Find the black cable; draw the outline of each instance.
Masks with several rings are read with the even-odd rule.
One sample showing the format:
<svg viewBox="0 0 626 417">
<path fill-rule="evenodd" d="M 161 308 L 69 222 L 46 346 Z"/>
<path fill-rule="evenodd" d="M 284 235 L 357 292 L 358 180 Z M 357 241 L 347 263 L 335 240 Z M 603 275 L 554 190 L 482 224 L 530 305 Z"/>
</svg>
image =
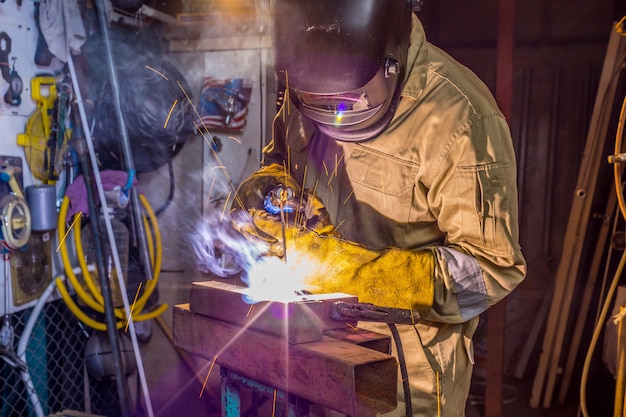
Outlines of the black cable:
<svg viewBox="0 0 626 417">
<path fill-rule="evenodd" d="M 402 380 L 404 392 L 405 406 L 406 417 L 411 417 L 413 413 L 412 412 L 412 406 L 410 388 L 408 373 L 402 345 L 399 333 L 395 324 L 391 323 L 387 323 L 392 334 L 396 347 L 398 359 L 400 366 Z"/>
<path fill-rule="evenodd" d="M 170 159 L 168 162 L 169 181 L 170 187 L 169 194 L 164 204 L 155 211 L 155 216 L 159 217 L 158 216 L 163 213 L 173 200 L 175 189 L 175 181 L 174 174 L 173 161 Z"/>
</svg>

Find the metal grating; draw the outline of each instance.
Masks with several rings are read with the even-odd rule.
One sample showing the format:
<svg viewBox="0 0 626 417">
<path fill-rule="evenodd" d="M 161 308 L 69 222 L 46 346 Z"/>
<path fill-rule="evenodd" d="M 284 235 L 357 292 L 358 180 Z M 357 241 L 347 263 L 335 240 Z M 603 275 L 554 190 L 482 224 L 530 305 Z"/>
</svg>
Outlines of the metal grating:
<svg viewBox="0 0 626 417">
<path fill-rule="evenodd" d="M 46 304 L 38 317 L 29 340 L 26 352 L 27 368 L 45 416 L 64 410 L 73 410 L 93 414 L 114 417 L 120 414 L 115 381 L 111 380 L 101 381 L 96 380 L 87 374 L 84 369 L 83 353 L 87 340 L 93 330 L 84 327 L 73 315 L 60 299 Z M 37 415 L 29 399 L 26 387 L 18 368 L 5 359 L 7 355 L 0 354 L 0 417 L 36 417 Z M 9 320 L 15 334 L 13 349 L 17 351 L 17 345 L 32 311 L 28 309 L 10 315 Z"/>
</svg>

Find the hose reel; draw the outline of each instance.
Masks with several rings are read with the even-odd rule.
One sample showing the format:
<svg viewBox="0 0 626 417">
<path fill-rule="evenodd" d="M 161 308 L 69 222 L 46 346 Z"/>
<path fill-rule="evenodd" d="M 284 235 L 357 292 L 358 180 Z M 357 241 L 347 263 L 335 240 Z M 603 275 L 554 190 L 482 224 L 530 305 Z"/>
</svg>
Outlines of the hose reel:
<svg viewBox="0 0 626 417">
<path fill-rule="evenodd" d="M 30 237 L 31 231 L 31 216 L 29 208 L 24 198 L 11 194 L 3 197 L 0 201 L 0 242 L 4 248 L 10 251 L 17 250 L 26 245 Z"/>
</svg>

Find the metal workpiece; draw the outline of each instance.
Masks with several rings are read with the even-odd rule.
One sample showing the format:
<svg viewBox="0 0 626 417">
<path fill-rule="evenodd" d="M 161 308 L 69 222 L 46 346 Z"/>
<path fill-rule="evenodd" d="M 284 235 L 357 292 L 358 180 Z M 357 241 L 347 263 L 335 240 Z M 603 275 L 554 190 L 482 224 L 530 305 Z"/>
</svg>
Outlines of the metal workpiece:
<svg viewBox="0 0 626 417">
<path fill-rule="evenodd" d="M 294 295 L 293 301 L 259 301 L 255 302 L 247 301 L 248 293 L 245 287 L 218 281 L 192 282 L 190 302 L 190 309 L 195 313 L 200 314 L 281 337 L 285 337 L 290 343 L 294 344 L 321 341 L 323 332 L 328 330 L 345 328 L 350 325 L 356 325 L 356 321 L 346 323 L 334 320 L 330 316 L 330 309 L 333 302 L 341 301 L 352 303 L 358 301 L 355 296 L 337 293 L 332 294 L 306 295 Z"/>
<path fill-rule="evenodd" d="M 175 306 L 173 310 L 173 337 L 175 346 L 190 353 L 204 358 L 246 377 L 352 417 L 368 417 L 394 410 L 397 405 L 398 362 L 393 356 L 352 343 L 348 338 L 341 339 L 325 336 L 319 341 L 298 344 L 286 343 L 285 338 L 195 312 L 187 304 Z"/>
</svg>

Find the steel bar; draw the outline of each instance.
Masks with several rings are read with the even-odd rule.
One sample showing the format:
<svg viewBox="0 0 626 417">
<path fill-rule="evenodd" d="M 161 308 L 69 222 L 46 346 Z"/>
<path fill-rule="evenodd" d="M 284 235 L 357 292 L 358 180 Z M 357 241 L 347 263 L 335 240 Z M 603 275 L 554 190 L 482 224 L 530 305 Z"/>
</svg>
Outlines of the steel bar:
<svg viewBox="0 0 626 417">
<path fill-rule="evenodd" d="M 194 282 L 191 289 L 190 306 L 191 311 L 242 326 L 246 325 L 252 328 L 280 336 L 286 336 L 290 343 L 305 343 L 322 340 L 322 332 L 325 330 L 346 328 L 349 324 L 356 325 L 356 322 L 348 323 L 330 319 L 330 307 L 333 302 L 340 300 L 350 302 L 356 301 L 356 297 L 344 294 L 305 295 L 299 296 L 294 295 L 294 300 L 289 302 L 279 301 L 260 301 L 252 303 L 245 298 L 248 293 L 248 289 L 241 286 L 216 281 Z"/>
<path fill-rule="evenodd" d="M 283 338 L 193 312 L 188 304 L 175 306 L 173 310 L 174 345 L 200 357 L 215 361 L 219 365 L 252 379 L 353 417 L 372 416 L 394 410 L 397 404 L 396 399 L 398 376 L 398 364 L 394 357 L 359 345 L 325 336 L 322 341 L 291 345 Z"/>
</svg>

